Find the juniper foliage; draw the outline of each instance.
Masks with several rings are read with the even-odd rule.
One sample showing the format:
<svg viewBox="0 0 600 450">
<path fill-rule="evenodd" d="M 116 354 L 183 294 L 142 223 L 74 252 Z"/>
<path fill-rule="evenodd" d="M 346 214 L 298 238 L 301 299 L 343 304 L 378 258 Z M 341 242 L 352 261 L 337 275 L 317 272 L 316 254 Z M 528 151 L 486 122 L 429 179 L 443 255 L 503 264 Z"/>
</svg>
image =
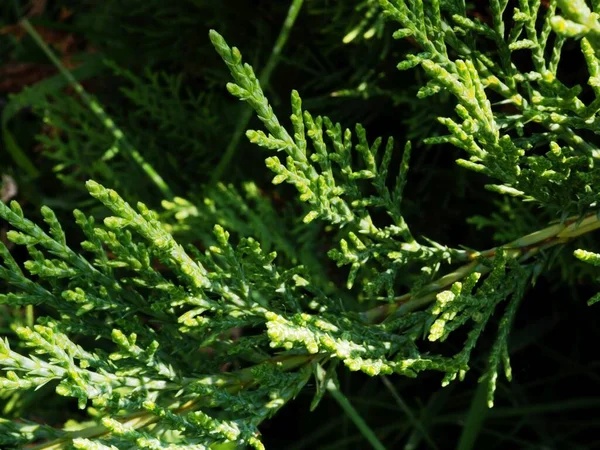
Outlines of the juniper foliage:
<svg viewBox="0 0 600 450">
<path fill-rule="evenodd" d="M 479 227 L 494 226 L 503 244 L 481 251 L 437 242 L 410 226 L 405 199 L 413 144 L 370 138 L 361 124 L 352 129 L 304 109 L 299 91 L 292 91 L 289 122 L 271 105 L 251 65 L 214 30 L 209 38 L 232 76 L 226 90 L 252 107 L 263 128 L 245 132 L 248 140 L 268 154 L 265 162 L 275 185 L 290 184 L 298 200 L 282 210 L 255 183 L 211 185 L 195 196 L 166 198 L 160 213 L 139 202 L 133 207 L 124 198 L 135 198 L 135 191 L 121 194 L 90 179 L 85 185 L 90 195 L 110 212 L 100 223 L 80 209 L 73 212 L 82 243 L 71 242 L 52 208 L 42 207 L 43 228 L 27 218 L 18 202 L 0 202 L 0 216 L 13 228 L 6 234 L 13 250 L 0 241 L 0 279 L 10 288 L 0 295 L 0 304 L 21 312 L 0 342 L 0 391 L 11 404 L 27 406 L 27 396 L 36 389 L 77 401 L 84 417 L 64 430 L 24 420 L 0 419 L 0 443 L 8 448 L 134 449 L 263 448 L 259 427 L 312 383 L 316 387 L 311 409 L 317 408 L 327 390 L 351 408 L 338 390 L 337 372 L 358 370 L 372 377 L 390 375 L 415 378 L 425 371 L 439 372 L 443 386 L 466 377 L 481 337 L 499 315 L 486 366 L 478 376 L 486 391 L 487 405 L 492 406 L 500 372 L 511 380 L 509 336 L 516 315 L 531 286 L 557 258 L 600 265 L 600 255 L 592 247 L 561 255 L 556 250 L 599 227 L 597 149 L 599 45 L 598 2 L 591 8 L 583 1 L 489 0 L 490 23 L 472 18 L 462 1 L 384 0 L 357 2 L 364 18 L 347 31 L 344 40 L 384 38 L 384 19 L 397 28 L 395 39 L 409 39 L 417 49 L 397 65 L 401 71 L 420 67 L 428 78 L 416 96 L 455 98 L 453 117 L 438 117 L 448 134 L 428 137 L 426 143 L 452 145 L 462 152 L 456 163 L 485 177 L 487 189 L 524 209 L 533 205 L 554 222 L 541 229 L 501 228 L 502 216 L 471 218 Z M 177 128 L 189 109 L 207 112 L 196 116 L 200 127 L 220 126 L 207 97 L 183 94 L 181 80 L 149 70 L 144 78 L 113 65 L 134 86 L 122 92 L 138 109 L 128 128 L 133 131 L 154 120 L 162 138 L 145 155 L 169 145 L 194 148 L 192 156 L 202 155 L 208 145 L 196 127 Z M 108 181 L 118 182 L 119 176 L 105 177 L 114 167 L 112 138 L 96 127 L 71 126 L 94 121 L 80 101 L 67 97 L 43 97 L 36 109 L 63 134 L 41 137 L 55 159 L 72 162 L 58 167 L 67 186 L 96 170 Z M 559 67 L 564 46 L 579 44 L 589 73 L 589 92 L 561 81 Z M 92 168 L 75 162 L 88 151 L 75 145 L 87 138 L 95 144 L 92 159 L 99 162 Z M 346 275 L 342 281 L 329 273 L 331 260 Z M 13 255 L 22 250 L 30 258 L 21 265 Z M 460 348 L 440 344 L 459 335 Z M 374 447 L 381 446 L 376 437 L 364 432 Z M 329 262 L 315 249 L 327 247 Z M 73 111 L 90 117 L 73 117 Z"/>
</svg>

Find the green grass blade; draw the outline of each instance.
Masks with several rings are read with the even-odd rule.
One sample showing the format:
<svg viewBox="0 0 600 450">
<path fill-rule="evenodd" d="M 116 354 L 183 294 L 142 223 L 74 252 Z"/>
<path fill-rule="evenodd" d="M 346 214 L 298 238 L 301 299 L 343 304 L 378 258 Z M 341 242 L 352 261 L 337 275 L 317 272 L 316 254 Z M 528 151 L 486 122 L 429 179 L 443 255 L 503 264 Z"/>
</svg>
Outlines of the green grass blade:
<svg viewBox="0 0 600 450">
<path fill-rule="evenodd" d="M 10 100 L 2 110 L 2 114 L 0 119 L 2 135 L 5 151 L 10 155 L 14 162 L 30 176 L 35 179 L 39 174 L 39 172 L 35 165 L 27 155 L 20 147 L 9 127 L 9 122 L 18 112 L 24 108 L 32 105 L 36 99 L 40 99 L 50 94 L 55 94 L 69 84 L 69 81 L 65 79 L 63 75 L 59 74 L 44 79 L 36 83 L 27 89 L 17 94 L 11 96 Z M 86 58 L 85 64 L 78 68 L 73 70 L 72 75 L 75 80 L 79 80 L 88 78 L 98 74 L 104 67 L 100 59 L 97 55 L 92 55 Z"/>
<path fill-rule="evenodd" d="M 487 414 L 489 410 L 487 406 L 487 396 L 488 388 L 487 377 L 480 381 L 478 385 L 472 400 L 471 405 L 466 417 L 464 426 L 458 443 L 457 450 L 471 450 L 475 448 L 476 441 L 481 431 Z"/>
<path fill-rule="evenodd" d="M 71 72 L 65 67 L 32 26 L 28 19 L 23 19 L 20 23 L 22 27 L 26 30 L 51 61 L 57 68 L 77 93 L 101 122 L 113 136 L 119 147 L 123 149 L 146 174 L 150 178 L 166 199 L 171 199 L 175 196 L 167 184 L 150 163 L 149 164 L 128 140 L 122 131 L 108 115 L 99 103 L 88 94 L 80 83 L 75 78 Z"/>
<path fill-rule="evenodd" d="M 339 404 L 347 415 L 357 427 L 363 436 L 371 445 L 375 450 L 386 450 L 373 431 L 363 419 L 349 401 L 332 380 L 328 381 L 327 388 L 328 391 Z"/>
<path fill-rule="evenodd" d="M 395 387 L 389 379 L 385 375 L 381 377 L 383 383 L 390 392 L 392 396 L 400 408 L 404 413 L 413 427 L 420 432 L 423 437 L 428 444 L 429 448 L 437 450 L 438 448 L 421 421 L 417 418 L 411 409 L 402 398 L 397 391 Z"/>
</svg>

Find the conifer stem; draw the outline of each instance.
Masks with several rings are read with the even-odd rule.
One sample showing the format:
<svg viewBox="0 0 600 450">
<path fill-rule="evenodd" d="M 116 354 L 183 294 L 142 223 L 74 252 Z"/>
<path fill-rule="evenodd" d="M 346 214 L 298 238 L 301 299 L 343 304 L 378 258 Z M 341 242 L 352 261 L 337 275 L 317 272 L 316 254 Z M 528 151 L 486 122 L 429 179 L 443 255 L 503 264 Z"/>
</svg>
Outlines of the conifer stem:
<svg viewBox="0 0 600 450">
<path fill-rule="evenodd" d="M 82 438 L 95 438 L 106 435 L 109 431 L 102 425 L 97 425 L 66 433 L 65 436 L 30 447 L 30 450 L 57 450 L 65 448 L 75 439 Z M 228 374 L 224 374 L 223 378 L 213 380 L 214 384 L 219 386 L 230 394 L 234 394 L 242 390 L 253 386 L 255 380 L 253 376 L 254 365 Z M 302 367 L 309 363 L 320 360 L 323 356 L 319 355 L 278 355 L 262 363 L 276 365 L 280 370 L 287 371 Z M 120 419 L 121 423 L 137 429 L 156 423 L 160 418 L 156 415 L 145 411 L 129 414 Z M 181 413 L 195 410 L 202 406 L 202 398 L 191 400 L 172 410 L 176 413 Z M 193 382 L 198 380 L 190 378 L 186 382 Z"/>
<path fill-rule="evenodd" d="M 480 258 L 490 259 L 494 257 L 500 249 L 504 250 L 508 256 L 515 259 L 526 260 L 543 250 L 568 242 L 582 235 L 600 228 L 600 212 L 586 215 L 583 219 L 576 217 L 566 219 L 563 223 L 551 225 L 543 229 L 522 237 L 511 242 L 482 252 L 471 252 L 468 257 L 471 261 L 452 272 L 427 285 L 416 295 L 408 293 L 395 298 L 396 302 L 375 307 L 363 313 L 363 319 L 368 322 L 379 322 L 393 315 L 397 316 L 417 309 L 434 301 L 438 293 L 474 272 L 485 274 L 491 269 L 479 262 Z"/>
</svg>

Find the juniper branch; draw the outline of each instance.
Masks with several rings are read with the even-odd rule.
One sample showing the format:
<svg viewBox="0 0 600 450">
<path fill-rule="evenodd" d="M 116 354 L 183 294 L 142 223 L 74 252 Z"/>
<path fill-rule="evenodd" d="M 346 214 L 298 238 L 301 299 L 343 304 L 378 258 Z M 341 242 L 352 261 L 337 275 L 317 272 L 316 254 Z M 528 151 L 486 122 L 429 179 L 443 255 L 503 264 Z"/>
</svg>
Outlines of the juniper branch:
<svg viewBox="0 0 600 450">
<path fill-rule="evenodd" d="M 381 305 L 363 313 L 364 320 L 371 323 L 376 323 L 393 315 L 397 316 L 421 308 L 435 300 L 436 294 L 473 273 L 487 274 L 490 269 L 488 265 L 482 264 L 481 259 L 492 259 L 500 251 L 504 251 L 509 257 L 517 260 L 522 263 L 543 251 L 558 245 L 566 244 L 583 235 L 594 231 L 600 228 L 600 212 L 589 214 L 583 217 L 572 217 L 567 219 L 562 223 L 554 224 L 505 244 L 480 252 L 468 252 L 466 257 L 472 261 L 430 283 L 415 294 L 409 293 L 396 297 L 394 303 Z"/>
<path fill-rule="evenodd" d="M 279 61 L 282 50 L 287 40 L 302 6 L 304 0 L 292 0 L 287 16 L 275 43 L 268 60 L 258 76 L 263 87 L 267 88 L 272 73 Z M 237 149 L 240 140 L 252 116 L 252 109 L 245 108 L 242 113 L 223 156 L 214 170 L 211 179 L 210 184 L 216 184 L 220 179 L 227 168 Z"/>
<path fill-rule="evenodd" d="M 580 39 L 593 93 L 598 94 L 597 17 L 580 1 L 574 11 L 565 2 L 551 0 L 545 10 L 539 1 L 520 0 L 509 30 L 504 22 L 506 0 L 489 2 L 493 21 L 490 25 L 467 18 L 464 2 L 380 1 L 386 14 L 402 26 L 395 37 L 411 36 L 421 48 L 399 65 L 402 70 L 420 65 L 432 80 L 418 92 L 422 98 L 445 90 L 457 98 L 456 117 L 440 118 L 450 134 L 427 141 L 453 144 L 467 153 L 458 163 L 500 183 L 486 186 L 494 192 L 541 204 L 552 217 L 571 217 L 483 252 L 452 248 L 414 234 L 403 214 L 404 189 L 412 146 L 407 143 L 401 158 L 394 158 L 394 140 L 370 140 L 360 124 L 353 131 L 303 110 L 299 92 L 291 92 L 291 127 L 278 119 L 250 65 L 214 31 L 209 36 L 234 78 L 227 90 L 251 105 L 267 130 L 248 130 L 249 141 L 276 153 L 265 161 L 277 184 L 287 182 L 297 189 L 302 204 L 304 225 L 320 219 L 325 225 L 334 247 L 328 254 L 339 266 L 349 266 L 347 283 L 315 283 L 309 271 L 297 263 L 279 259 L 250 236 L 231 240 L 229 231 L 217 224 L 202 248 L 184 248 L 154 212 L 139 202 L 134 208 L 115 192 L 91 181 L 86 184 L 91 194 L 111 211 L 102 228 L 78 211 L 75 218 L 86 239 L 82 244 L 85 255 L 72 250 L 54 213 L 46 207 L 41 211 L 49 232 L 27 220 L 17 202 L 0 206 L 0 215 L 18 230 L 7 234 L 12 243 L 23 246 L 31 258 L 22 269 L 4 245 L 0 245 L 0 279 L 11 285 L 11 292 L 0 294 L 0 305 L 25 306 L 42 305 L 54 313 L 13 331 L 19 340 L 0 340 L 0 388 L 18 393 L 56 381 L 56 394 L 76 398 L 81 409 L 91 403 L 96 415 L 94 424 L 74 432 L 41 428 L 34 430 L 0 421 L 0 438 L 14 446 L 36 441 L 37 448 L 112 449 L 118 446 L 155 449 L 202 450 L 218 442 L 262 448 L 257 427 L 300 392 L 313 375 L 317 389 L 311 408 L 334 386 L 338 366 L 373 376 L 393 373 L 413 378 L 426 369 L 441 372 L 443 385 L 465 377 L 477 342 L 498 309 L 503 309 L 485 376 L 490 407 L 500 365 L 510 380 L 508 334 L 528 284 L 544 270 L 544 252 L 599 229 L 597 147 L 578 130 L 597 132 L 598 98 L 585 105 L 579 91 L 556 80 L 561 48 L 566 39 Z M 453 355 L 423 349 L 423 340 L 442 342 L 458 329 L 466 328 L 464 345 Z M 511 57 L 515 51 L 530 51 L 532 71 L 522 71 Z M 375 447 L 382 445 L 341 397 L 337 396 Z M 600 254 L 579 248 L 574 257 L 598 267 Z M 487 96 L 492 90 L 515 108 L 504 114 Z M 79 336 L 103 342 L 93 352 L 77 344 Z M 475 38 L 488 40 L 497 49 L 481 54 Z M 361 302 L 344 303 L 345 298 L 387 303 L 369 309 Z M 528 122 L 540 123 L 545 130 L 529 132 Z M 190 207 L 176 199 L 166 204 Z M 555 32 L 554 48 L 545 48 Z M 397 296 L 401 288 L 411 292 Z"/>
</svg>

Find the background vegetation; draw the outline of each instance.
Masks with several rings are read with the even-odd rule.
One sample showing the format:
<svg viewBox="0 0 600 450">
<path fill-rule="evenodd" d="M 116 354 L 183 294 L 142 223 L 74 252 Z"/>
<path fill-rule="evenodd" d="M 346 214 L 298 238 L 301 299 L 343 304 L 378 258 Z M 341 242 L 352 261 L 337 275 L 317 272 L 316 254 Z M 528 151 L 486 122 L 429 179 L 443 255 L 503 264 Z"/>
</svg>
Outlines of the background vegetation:
<svg viewBox="0 0 600 450">
<path fill-rule="evenodd" d="M 421 100 L 415 94 L 427 82 L 423 70 L 397 71 L 397 63 L 420 49 L 412 38 L 393 40 L 396 24 L 385 21 L 378 0 L 303 0 L 278 54 L 273 53 L 292 1 L 245 0 L 212 1 L 208 0 L 32 0 L 32 2 L 0 1 L 0 93 L 2 201 L 17 199 L 30 220 L 41 223 L 40 206 L 52 206 L 73 245 L 81 240 L 81 230 L 74 225 L 71 212 L 76 208 L 100 218 L 107 212 L 88 196 L 84 182 L 90 178 L 115 190 L 130 203 L 141 201 L 157 211 L 181 244 L 210 243 L 213 223 L 219 222 L 237 237 L 255 236 L 267 251 L 276 246 L 285 261 L 313 261 L 311 270 L 343 285 L 348 273 L 325 256 L 330 248 L 325 225 L 302 226 L 298 220 L 303 210 L 292 187 L 271 185 L 272 173 L 264 167 L 265 151 L 247 141 L 244 130 L 261 128 L 246 104 L 232 97 L 224 87 L 231 76 L 208 39 L 208 29 L 215 29 L 238 47 L 256 71 L 275 111 L 286 117 L 290 90 L 299 90 L 305 109 L 334 118 L 347 128 L 361 122 L 372 136 L 393 136 L 397 142 L 412 141 L 412 158 L 404 198 L 403 216 L 418 234 L 452 247 L 488 249 L 542 228 L 555 217 L 534 202 L 523 202 L 484 190 L 485 177 L 454 164 L 463 153 L 450 144 L 428 145 L 423 139 L 447 134 L 437 117 L 452 115 L 455 102 L 447 93 Z M 486 386 L 476 382 L 487 366 L 487 352 L 473 353 L 467 378 L 442 389 L 438 372 L 424 372 L 415 379 L 396 375 L 373 377 L 340 369 L 339 380 L 342 391 L 387 448 L 590 449 L 600 447 L 596 429 L 600 420 L 599 357 L 595 345 L 600 337 L 595 309 L 585 305 L 595 292 L 591 267 L 570 257 L 575 247 L 567 247 L 538 276 L 518 310 L 509 340 L 513 371 L 512 382 L 499 378 L 493 410 L 486 407 Z M 317 387 L 311 383 L 275 416 L 260 427 L 267 449 L 323 449 L 368 448 L 366 439 L 332 397 L 327 396 L 314 412 L 308 412 Z M 15 400 L 9 392 L 0 392 L 0 418 L 20 417 L 58 427 L 81 413 L 74 400 L 53 395 L 53 389 L 42 389 Z M 559 72 L 568 85 L 586 85 L 588 73 L 577 42 L 567 42 Z M 27 322 L 28 310 L 0 306 L 0 335 L 14 337 L 13 322 Z M 467 17 L 490 23 L 491 12 L 487 2 L 466 2 Z M 45 44 L 90 96 L 83 100 L 44 50 Z M 0 221 L 0 236 L 20 262 L 28 257 L 22 248 L 12 246 L 5 237 L 9 227 Z M 495 333 L 484 333 L 478 346 L 488 350 L 495 340 Z M 458 351 L 466 335 L 456 335 L 443 345 Z M 594 235 L 581 238 L 578 247 L 595 249 Z M 28 32 L 18 21 L 26 17 L 35 33 Z M 35 407 L 46 401 L 56 402 L 53 410 Z M 149 175 L 148 166 L 163 178 L 161 183 Z M 102 105 L 102 117 L 90 105 Z"/>
</svg>

